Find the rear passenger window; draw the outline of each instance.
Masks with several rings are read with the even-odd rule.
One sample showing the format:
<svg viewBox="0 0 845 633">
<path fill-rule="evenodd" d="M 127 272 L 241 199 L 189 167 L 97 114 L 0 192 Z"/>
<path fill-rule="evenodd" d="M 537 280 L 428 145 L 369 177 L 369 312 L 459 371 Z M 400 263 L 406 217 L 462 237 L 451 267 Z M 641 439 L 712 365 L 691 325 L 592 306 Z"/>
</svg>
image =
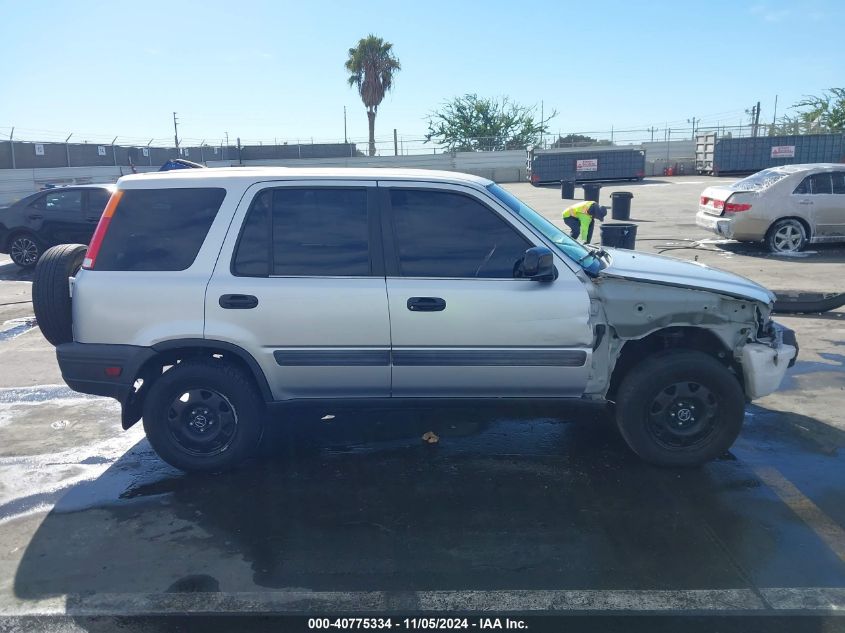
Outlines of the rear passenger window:
<svg viewBox="0 0 845 633">
<path fill-rule="evenodd" d="M 318 188 L 309 189 L 281 188 L 274 191 L 272 213 L 273 218 L 272 237 L 272 275 L 284 276 L 367 276 L 371 270 L 369 257 L 367 199 L 366 189 Z"/>
<path fill-rule="evenodd" d="M 268 190 L 259 194 L 255 199 L 248 213 L 236 250 L 232 265 L 232 273 L 239 276 L 268 276 L 270 268 L 270 239 L 271 235 L 270 212 L 272 204 L 272 191 Z"/>
<path fill-rule="evenodd" d="M 325 188 L 281 188 L 266 191 L 257 196 L 248 213 L 232 263 L 232 273 L 241 276 L 365 276 L 371 275 L 367 190 L 363 188 Z"/>
<path fill-rule="evenodd" d="M 815 195 L 822 194 L 832 194 L 831 179 L 831 175 L 828 173 L 821 173 L 810 176 L 811 184 L 811 193 Z"/>
<path fill-rule="evenodd" d="M 845 172 L 834 172 L 831 174 L 832 178 L 832 184 L 833 194 L 845 194 Z"/>
<path fill-rule="evenodd" d="M 127 271 L 183 271 L 192 265 L 225 196 L 225 188 L 166 188 L 159 189 L 125 190 L 111 220 L 96 261 L 96 270 Z"/>
<path fill-rule="evenodd" d="M 800 195 L 807 195 L 811 193 L 811 183 L 810 185 L 811 177 L 809 176 L 804 178 L 800 184 L 796 188 L 793 193 Z"/>
<path fill-rule="evenodd" d="M 401 275 L 409 277 L 472 278 L 513 278 L 515 266 L 531 244 L 493 211 L 470 196 L 442 191 L 391 189 L 390 194 L 400 271 Z"/>
</svg>

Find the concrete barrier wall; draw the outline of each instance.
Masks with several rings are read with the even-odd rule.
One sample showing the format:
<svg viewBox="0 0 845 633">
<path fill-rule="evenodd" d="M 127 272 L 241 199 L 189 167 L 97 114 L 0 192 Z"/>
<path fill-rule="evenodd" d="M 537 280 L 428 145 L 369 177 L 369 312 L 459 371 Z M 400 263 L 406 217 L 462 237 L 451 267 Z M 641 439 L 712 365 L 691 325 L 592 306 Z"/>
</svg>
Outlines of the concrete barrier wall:
<svg viewBox="0 0 845 633">
<path fill-rule="evenodd" d="M 8 205 L 21 198 L 41 190 L 48 184 L 58 186 L 87 184 L 114 183 L 123 175 L 131 173 L 130 168 L 117 166 L 91 167 L 0 170 L 0 206 Z M 139 172 L 150 171 L 155 171 L 159 168 L 146 166 L 137 168 Z"/>
</svg>

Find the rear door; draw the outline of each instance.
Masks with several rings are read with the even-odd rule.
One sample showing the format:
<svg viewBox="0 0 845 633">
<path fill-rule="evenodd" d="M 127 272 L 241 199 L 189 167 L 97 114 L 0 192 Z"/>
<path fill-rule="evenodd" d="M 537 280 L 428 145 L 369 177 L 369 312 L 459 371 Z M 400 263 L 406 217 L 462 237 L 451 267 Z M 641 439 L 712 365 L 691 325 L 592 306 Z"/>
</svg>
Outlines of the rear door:
<svg viewBox="0 0 845 633">
<path fill-rule="evenodd" d="M 816 211 L 816 220 L 818 224 L 819 236 L 831 240 L 845 240 L 845 171 L 833 171 L 825 175 L 830 178 L 829 191 L 825 187 L 825 193 L 814 197 L 820 199 Z M 821 177 L 823 174 L 816 174 Z"/>
<path fill-rule="evenodd" d="M 379 181 L 383 207 L 388 296 L 392 339 L 393 395 L 400 397 L 579 397 L 585 388 L 590 360 L 592 336 L 589 325 L 589 299 L 583 284 L 565 264 L 558 260 L 559 277 L 550 283 L 514 278 L 514 267 L 527 248 L 541 244 L 526 228 L 507 221 L 505 209 L 476 189 L 455 185 Z"/>
<path fill-rule="evenodd" d="M 263 183 L 252 186 L 245 195 L 235 215 L 206 294 L 206 338 L 233 343 L 249 351 L 263 369 L 275 399 L 342 397 L 385 397 L 390 395 L 390 333 L 375 182 L 338 180 Z"/>
<path fill-rule="evenodd" d="M 49 245 L 79 242 L 80 228 L 83 224 L 83 212 L 82 189 L 57 188 L 49 191 L 30 205 L 25 212 L 28 223 L 42 240 Z"/>
</svg>

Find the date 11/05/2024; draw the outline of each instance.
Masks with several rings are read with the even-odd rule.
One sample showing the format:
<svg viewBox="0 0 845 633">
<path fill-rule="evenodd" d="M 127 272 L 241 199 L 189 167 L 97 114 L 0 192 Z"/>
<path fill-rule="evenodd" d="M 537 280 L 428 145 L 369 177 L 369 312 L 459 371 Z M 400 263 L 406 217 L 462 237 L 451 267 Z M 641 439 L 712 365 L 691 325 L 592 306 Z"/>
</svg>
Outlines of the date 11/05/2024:
<svg viewBox="0 0 845 633">
<path fill-rule="evenodd" d="M 353 618 L 308 618 L 308 630 L 325 630 L 334 629 L 347 630 L 370 629 L 441 630 L 453 629 L 458 630 L 524 630 L 528 628 L 527 624 L 524 620 L 507 618 L 441 618 L 433 617 L 411 618 Z"/>
</svg>

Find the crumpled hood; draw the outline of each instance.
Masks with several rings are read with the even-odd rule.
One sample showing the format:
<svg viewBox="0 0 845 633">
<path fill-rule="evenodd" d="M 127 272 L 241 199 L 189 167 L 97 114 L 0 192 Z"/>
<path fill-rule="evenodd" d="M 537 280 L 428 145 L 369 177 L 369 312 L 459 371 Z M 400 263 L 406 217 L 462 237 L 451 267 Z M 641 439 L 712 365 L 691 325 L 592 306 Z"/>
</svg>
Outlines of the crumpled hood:
<svg viewBox="0 0 845 633">
<path fill-rule="evenodd" d="M 600 276 L 611 276 L 711 291 L 735 297 L 752 299 L 767 304 L 774 302 L 775 296 L 772 292 L 747 278 L 698 263 L 660 255 L 644 254 L 640 252 L 621 249 L 605 249 L 610 253 L 612 264 L 600 272 Z"/>
</svg>

